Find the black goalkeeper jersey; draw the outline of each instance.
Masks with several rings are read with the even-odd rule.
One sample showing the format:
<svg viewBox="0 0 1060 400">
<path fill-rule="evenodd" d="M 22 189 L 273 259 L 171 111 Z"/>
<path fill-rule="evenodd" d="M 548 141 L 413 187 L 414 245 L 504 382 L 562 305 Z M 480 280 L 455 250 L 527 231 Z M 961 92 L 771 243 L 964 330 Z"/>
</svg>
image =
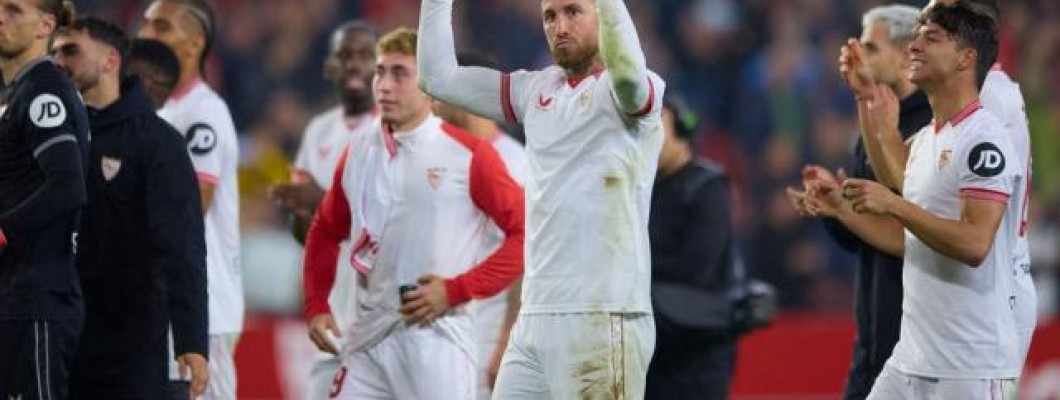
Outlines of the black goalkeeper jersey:
<svg viewBox="0 0 1060 400">
<path fill-rule="evenodd" d="M 0 217 L 0 232 L 6 242 L 0 250 L 0 320 L 65 319 L 83 318 L 83 304 L 75 262 L 79 218 L 86 196 L 84 173 L 88 151 L 89 129 L 86 110 L 73 84 L 48 58 L 41 58 L 28 63 L 0 94 Z"/>
</svg>

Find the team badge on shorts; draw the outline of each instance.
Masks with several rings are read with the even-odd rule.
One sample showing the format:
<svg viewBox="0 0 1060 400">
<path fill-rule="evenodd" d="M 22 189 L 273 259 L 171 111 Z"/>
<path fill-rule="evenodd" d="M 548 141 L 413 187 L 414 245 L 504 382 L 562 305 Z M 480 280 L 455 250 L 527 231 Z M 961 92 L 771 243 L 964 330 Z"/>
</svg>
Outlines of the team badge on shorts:
<svg viewBox="0 0 1060 400">
<path fill-rule="evenodd" d="M 938 168 L 941 169 L 948 165 L 952 156 L 952 150 L 942 150 L 939 159 L 938 164 Z"/>
<path fill-rule="evenodd" d="M 121 167 L 121 160 L 111 158 L 103 156 L 101 160 L 101 170 L 104 177 L 107 182 L 111 181 L 118 173 Z"/>
<path fill-rule="evenodd" d="M 432 188 L 436 190 L 438 189 L 446 172 L 446 168 L 438 167 L 427 168 L 427 173 L 428 181 Z"/>
</svg>

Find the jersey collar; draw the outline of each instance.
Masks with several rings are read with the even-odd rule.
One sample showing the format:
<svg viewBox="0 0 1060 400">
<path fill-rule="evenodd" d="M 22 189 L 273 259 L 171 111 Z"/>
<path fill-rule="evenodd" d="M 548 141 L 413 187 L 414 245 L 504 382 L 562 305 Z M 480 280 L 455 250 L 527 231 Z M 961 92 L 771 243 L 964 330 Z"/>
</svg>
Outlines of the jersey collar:
<svg viewBox="0 0 1060 400">
<path fill-rule="evenodd" d="M 583 81 L 587 78 L 591 76 L 597 78 L 606 70 L 601 66 L 587 74 L 579 77 L 573 77 L 567 76 L 566 81 L 570 88 L 575 88 Z"/>
<path fill-rule="evenodd" d="M 196 76 L 189 80 L 186 84 L 179 87 L 171 94 L 170 98 L 175 101 L 178 101 L 182 99 L 201 84 L 202 84 L 201 76 Z"/>
<path fill-rule="evenodd" d="M 46 55 L 31 60 L 19 71 L 8 85 L 8 86 L 12 86 L 24 77 L 28 72 L 34 68 L 39 64 L 46 62 L 53 62 L 52 56 Z"/>
<path fill-rule="evenodd" d="M 969 104 L 948 119 L 948 120 L 941 124 L 933 120 L 934 133 L 939 134 L 946 124 L 955 127 L 973 114 L 978 110 L 982 108 L 981 102 L 977 97 L 973 102 Z"/>
</svg>

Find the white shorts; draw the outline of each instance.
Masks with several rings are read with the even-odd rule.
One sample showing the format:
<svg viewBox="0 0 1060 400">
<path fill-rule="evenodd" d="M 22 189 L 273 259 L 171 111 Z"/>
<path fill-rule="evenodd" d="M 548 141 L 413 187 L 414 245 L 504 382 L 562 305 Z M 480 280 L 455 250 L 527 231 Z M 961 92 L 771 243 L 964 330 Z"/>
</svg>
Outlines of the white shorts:
<svg viewBox="0 0 1060 400">
<path fill-rule="evenodd" d="M 1015 400 L 1017 396 L 1016 379 L 944 379 L 913 376 L 902 373 L 888 363 L 875 382 L 867 400 L 949 400 L 953 399 L 972 400 Z"/>
<path fill-rule="evenodd" d="M 655 343 L 655 331 L 653 315 L 646 314 L 595 313 L 521 314 L 513 328 L 511 339 L 503 360 L 493 395 L 494 399 L 511 400 L 587 398 L 592 399 L 642 399 L 644 395 L 646 376 Z"/>
<path fill-rule="evenodd" d="M 234 333 L 230 334 L 209 335 L 209 356 L 208 360 L 209 380 L 208 386 L 199 400 L 236 400 L 236 371 L 234 359 L 234 353 L 240 334 Z M 173 354 L 173 348 L 170 344 L 170 358 L 169 379 L 175 381 L 190 381 L 191 377 L 186 376 L 183 380 L 179 376 L 178 365 Z"/>
<path fill-rule="evenodd" d="M 480 380 L 472 351 L 459 345 L 439 328 L 433 325 L 423 328 L 400 325 L 377 344 L 369 349 L 352 352 L 345 357 L 343 364 L 335 378 L 336 384 L 332 392 L 332 398 L 350 400 L 423 399 L 475 400 Z"/>
<path fill-rule="evenodd" d="M 342 365 L 342 358 L 328 354 L 327 358 L 316 355 L 314 356 L 313 363 L 310 372 L 308 392 L 306 396 L 306 400 L 327 400 L 331 398 L 333 392 L 340 382 L 337 382 L 338 374 Z"/>
</svg>

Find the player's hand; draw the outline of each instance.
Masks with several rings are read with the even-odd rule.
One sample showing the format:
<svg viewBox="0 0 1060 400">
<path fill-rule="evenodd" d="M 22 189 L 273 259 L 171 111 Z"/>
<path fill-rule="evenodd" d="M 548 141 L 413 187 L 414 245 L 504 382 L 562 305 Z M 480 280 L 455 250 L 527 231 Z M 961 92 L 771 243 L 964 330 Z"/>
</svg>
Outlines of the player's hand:
<svg viewBox="0 0 1060 400">
<path fill-rule="evenodd" d="M 811 217 L 815 216 L 807 205 L 807 196 L 806 191 L 797 189 L 790 187 L 786 187 L 786 193 L 787 197 L 793 208 L 797 211 L 800 216 L 807 217 Z"/>
<path fill-rule="evenodd" d="M 325 191 L 303 172 L 296 171 L 292 174 L 296 177 L 307 176 L 303 178 L 295 179 L 289 184 L 281 184 L 271 187 L 269 191 L 270 198 L 278 205 L 302 217 L 306 218 L 311 217 L 313 213 L 325 195 Z"/>
<path fill-rule="evenodd" d="M 205 390 L 209 381 L 208 361 L 203 355 L 195 353 L 185 353 L 177 357 L 178 367 L 178 375 L 181 380 L 186 379 L 190 371 L 190 399 L 194 399 L 201 395 Z"/>
<path fill-rule="evenodd" d="M 864 60 L 863 55 L 863 50 L 857 39 L 850 38 L 845 45 L 841 47 L 839 61 L 839 72 L 844 81 L 851 90 L 857 99 L 871 99 L 875 83 L 868 65 Z"/>
<path fill-rule="evenodd" d="M 873 90 L 872 100 L 868 102 L 868 107 L 872 128 L 876 134 L 897 135 L 901 141 L 898 128 L 899 118 L 899 101 L 896 94 L 891 87 L 884 84 L 878 84 Z"/>
<path fill-rule="evenodd" d="M 418 279 L 419 288 L 406 293 L 403 299 L 404 303 L 399 310 L 403 317 L 408 325 L 418 324 L 422 326 L 427 326 L 434 320 L 442 316 L 451 308 L 449 301 L 444 279 L 435 275 L 424 275 Z"/>
<path fill-rule="evenodd" d="M 890 214 L 901 198 L 882 184 L 872 181 L 860 179 L 848 179 L 843 184 L 842 189 L 843 197 L 851 202 L 854 212 L 863 213 L 868 213 L 880 215 Z"/>
<path fill-rule="evenodd" d="M 813 216 L 836 217 L 843 206 L 845 202 L 841 195 L 840 184 L 848 178 L 841 168 L 835 176 L 826 169 L 817 165 L 806 165 L 802 171 L 802 175 L 805 194 L 804 204 L 808 213 Z"/>
<path fill-rule="evenodd" d="M 342 334 L 335 321 L 333 315 L 329 313 L 315 315 L 310 321 L 309 326 L 309 334 L 310 338 L 319 350 L 338 356 L 339 351 L 338 344 L 333 341 L 329 336 L 329 331 L 336 338 L 341 338 Z"/>
</svg>

